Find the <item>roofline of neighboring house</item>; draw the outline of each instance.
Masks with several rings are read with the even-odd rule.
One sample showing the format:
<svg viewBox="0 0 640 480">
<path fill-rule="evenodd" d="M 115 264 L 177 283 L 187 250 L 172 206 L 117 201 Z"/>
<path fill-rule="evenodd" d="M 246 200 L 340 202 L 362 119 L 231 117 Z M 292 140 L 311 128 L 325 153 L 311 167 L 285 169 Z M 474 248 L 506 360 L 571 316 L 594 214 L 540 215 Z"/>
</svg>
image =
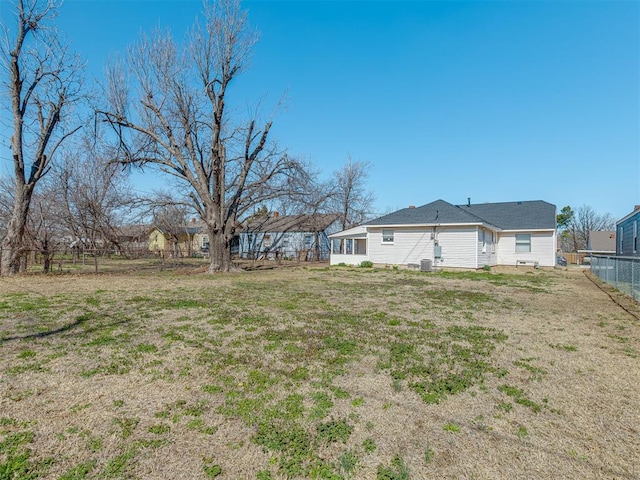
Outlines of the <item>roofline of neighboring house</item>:
<svg viewBox="0 0 640 480">
<path fill-rule="evenodd" d="M 578 250 L 578 253 L 589 253 L 614 254 L 616 253 L 615 250 L 603 250 L 592 249 L 588 250 Z"/>
<path fill-rule="evenodd" d="M 636 209 L 619 220 L 616 221 L 616 226 L 621 223 L 625 221 L 635 215 L 639 213 L 640 213 L 640 209 L 636 208 Z"/>
<path fill-rule="evenodd" d="M 484 226 L 491 229 L 498 231 L 502 231 L 502 229 L 491 224 L 485 222 L 463 223 L 457 222 L 459 223 L 424 223 L 402 224 L 386 224 L 372 225 L 368 224 L 364 225 L 367 229 L 372 227 L 377 228 L 395 228 L 402 227 L 400 228 L 413 227 L 439 227 L 462 226 Z"/>
<path fill-rule="evenodd" d="M 503 230 L 501 231 L 505 233 L 518 232 L 554 232 L 558 229 L 554 228 L 543 228 L 533 229 L 521 228 L 523 229 L 517 229 Z"/>
</svg>

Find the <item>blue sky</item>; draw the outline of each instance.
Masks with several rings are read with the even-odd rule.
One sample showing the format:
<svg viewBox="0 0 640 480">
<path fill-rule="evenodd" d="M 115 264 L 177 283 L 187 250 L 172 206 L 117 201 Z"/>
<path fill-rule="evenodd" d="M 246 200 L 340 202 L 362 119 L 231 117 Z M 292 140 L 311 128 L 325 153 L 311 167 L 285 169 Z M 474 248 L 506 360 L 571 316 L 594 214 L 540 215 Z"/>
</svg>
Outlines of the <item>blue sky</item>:
<svg viewBox="0 0 640 480">
<path fill-rule="evenodd" d="M 342 166 L 348 157 L 372 163 L 368 184 L 377 196 L 376 209 L 379 213 L 440 199 L 462 204 L 470 197 L 474 203 L 542 199 L 561 207 L 588 205 L 617 219 L 629 213 L 640 200 L 640 1 L 421 1 L 399 2 L 367 1 L 245 1 L 251 25 L 262 33 L 250 68 L 230 90 L 237 108 L 249 110 L 259 102 L 264 116 L 275 114 L 272 133 L 290 153 L 310 160 L 327 175 Z M 99 77 L 108 56 L 124 49 L 138 37 L 140 31 L 159 25 L 170 28 L 178 40 L 201 9 L 201 1 L 119 0 L 66 0 L 57 23 L 87 60 L 90 72 Z M 146 190 L 162 186 L 163 179 L 145 180 L 136 177 L 137 189 Z M 0 0 L 3 22 L 8 12 L 8 1 Z M 285 91 L 286 104 L 276 108 Z"/>
</svg>

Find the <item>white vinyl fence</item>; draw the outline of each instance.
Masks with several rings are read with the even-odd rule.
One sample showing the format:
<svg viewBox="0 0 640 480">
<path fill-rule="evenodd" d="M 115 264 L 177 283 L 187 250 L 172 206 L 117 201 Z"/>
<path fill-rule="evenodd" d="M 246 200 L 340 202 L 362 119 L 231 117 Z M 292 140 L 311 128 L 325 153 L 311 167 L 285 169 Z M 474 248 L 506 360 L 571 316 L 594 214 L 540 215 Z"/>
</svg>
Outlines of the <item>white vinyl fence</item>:
<svg viewBox="0 0 640 480">
<path fill-rule="evenodd" d="M 611 285 L 618 290 L 630 296 L 640 302 L 640 257 L 599 256 L 593 256 L 591 264 L 591 272 L 602 280 Z"/>
</svg>

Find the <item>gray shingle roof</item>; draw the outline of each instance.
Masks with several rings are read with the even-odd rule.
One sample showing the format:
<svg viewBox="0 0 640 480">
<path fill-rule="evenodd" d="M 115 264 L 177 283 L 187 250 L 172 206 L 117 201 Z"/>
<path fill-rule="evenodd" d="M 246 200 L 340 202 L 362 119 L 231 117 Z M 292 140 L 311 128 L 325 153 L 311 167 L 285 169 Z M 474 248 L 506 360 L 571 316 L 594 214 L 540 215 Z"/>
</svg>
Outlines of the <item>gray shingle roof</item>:
<svg viewBox="0 0 640 480">
<path fill-rule="evenodd" d="M 489 203 L 481 204 L 473 204 L 469 207 L 465 206 L 460 207 L 465 209 L 492 224 L 498 226 L 504 230 L 522 230 L 555 229 L 557 220 L 556 217 L 556 209 L 555 205 L 542 201 L 522 201 L 518 202 Z"/>
<path fill-rule="evenodd" d="M 255 218 L 250 221 L 245 226 L 244 230 L 250 232 L 320 232 L 326 229 L 339 218 L 339 214 L 320 214 L 312 215 L 302 214 L 300 215 L 284 215 L 276 217 L 267 217 Z"/>
<path fill-rule="evenodd" d="M 506 230 L 556 229 L 556 211 L 555 206 L 543 201 L 531 201 L 477 204 L 457 206 L 442 200 L 437 200 L 428 204 L 415 208 L 406 208 L 378 218 L 364 224 L 369 226 L 455 224 L 476 224 L 485 223 Z"/>
</svg>

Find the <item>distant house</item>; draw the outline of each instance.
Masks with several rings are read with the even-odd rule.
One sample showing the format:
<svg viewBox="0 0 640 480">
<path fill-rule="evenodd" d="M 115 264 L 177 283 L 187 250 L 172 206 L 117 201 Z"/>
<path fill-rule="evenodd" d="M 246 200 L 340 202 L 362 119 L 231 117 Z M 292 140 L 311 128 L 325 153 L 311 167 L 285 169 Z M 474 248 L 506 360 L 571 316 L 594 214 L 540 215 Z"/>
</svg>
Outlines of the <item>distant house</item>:
<svg viewBox="0 0 640 480">
<path fill-rule="evenodd" d="M 116 229 L 115 236 L 114 245 L 117 253 L 127 256 L 140 256 L 148 253 L 148 239 L 149 229 L 148 225 L 125 225 Z"/>
<path fill-rule="evenodd" d="M 605 255 L 612 255 L 616 253 L 616 231 L 590 231 L 589 235 L 588 250 L 590 254 Z"/>
<path fill-rule="evenodd" d="M 328 259 L 330 250 L 329 235 L 340 230 L 339 214 L 322 214 L 280 215 L 275 211 L 272 215 L 268 215 L 255 217 L 246 222 L 243 228 L 239 233 L 238 253 L 241 258 L 278 258 L 303 260 L 321 260 Z"/>
<path fill-rule="evenodd" d="M 481 268 L 485 266 L 530 264 L 537 266 L 555 266 L 557 246 L 556 227 L 556 206 L 543 201 L 532 201 L 453 205 L 441 199 L 419 207 L 409 207 L 378 218 L 351 229 L 330 235 L 332 241 L 331 264 L 360 264 L 363 260 L 385 265 L 422 265 L 424 260 L 435 266 L 458 268 Z"/>
<path fill-rule="evenodd" d="M 148 236 L 148 247 L 151 252 L 176 257 L 180 257 L 191 256 L 195 253 L 200 253 L 205 245 L 208 247 L 208 238 L 204 231 L 204 224 L 194 219 L 186 225 L 175 226 L 155 225 L 151 227 Z"/>
<path fill-rule="evenodd" d="M 617 232 L 615 253 L 619 256 L 630 256 L 635 257 L 640 256 L 640 246 L 638 243 L 638 225 L 640 222 L 640 205 L 636 205 L 633 212 L 632 212 L 616 222 L 616 228 Z"/>
</svg>

